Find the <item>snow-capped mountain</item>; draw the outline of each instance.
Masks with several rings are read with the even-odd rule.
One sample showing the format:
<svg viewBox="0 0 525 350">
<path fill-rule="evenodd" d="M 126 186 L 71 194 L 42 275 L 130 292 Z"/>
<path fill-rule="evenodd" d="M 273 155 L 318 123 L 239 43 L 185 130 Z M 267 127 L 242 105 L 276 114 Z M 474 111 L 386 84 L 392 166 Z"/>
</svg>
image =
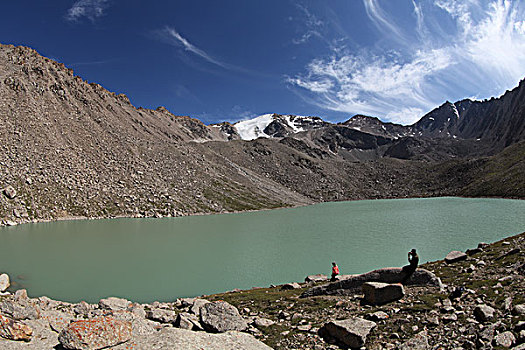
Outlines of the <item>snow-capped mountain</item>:
<svg viewBox="0 0 525 350">
<path fill-rule="evenodd" d="M 253 140 L 262 137 L 266 138 L 275 137 L 284 137 L 292 134 L 325 126 L 330 124 L 317 117 L 288 115 L 270 114 L 266 114 L 255 118 L 238 122 L 233 125 L 242 140 Z"/>
</svg>

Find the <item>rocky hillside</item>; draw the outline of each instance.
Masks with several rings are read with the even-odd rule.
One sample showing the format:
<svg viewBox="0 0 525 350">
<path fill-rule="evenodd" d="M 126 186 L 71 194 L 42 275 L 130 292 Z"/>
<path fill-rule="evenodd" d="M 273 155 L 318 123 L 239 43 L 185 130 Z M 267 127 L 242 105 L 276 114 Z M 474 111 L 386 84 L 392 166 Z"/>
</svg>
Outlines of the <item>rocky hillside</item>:
<svg viewBox="0 0 525 350">
<path fill-rule="evenodd" d="M 353 348 L 419 350 L 442 349 L 525 349 L 525 233 L 491 244 L 483 243 L 465 252 L 453 251 L 442 260 L 422 265 L 406 280 L 401 268 L 385 268 L 361 275 L 342 275 L 338 281 L 329 283 L 324 275 L 309 275 L 303 284 L 295 282 L 281 285 L 193 298 L 177 299 L 171 302 L 140 304 L 114 297 L 103 299 L 97 304 L 61 302 L 44 297 L 29 298 L 23 289 L 0 297 L 0 349 L 98 349 L 108 347 L 115 349 L 178 349 L 184 350 L 211 349 L 342 349 Z M 0 292 L 10 285 L 8 276 L 4 274 L 0 276 Z M 404 284 L 397 283 L 396 276 L 403 279 Z M 331 292 L 325 293 L 309 293 L 311 290 Z"/>
<path fill-rule="evenodd" d="M 523 153 L 523 125 L 524 84 L 498 99 L 482 102 L 460 102 L 456 108 L 460 116 L 456 126 L 447 126 L 451 137 L 433 137 L 444 127 L 430 123 L 431 118 L 447 121 L 454 108 L 440 108 L 410 127 L 381 122 L 375 118 L 357 116 L 344 123 L 332 124 L 315 117 L 268 115 L 261 119 L 233 124 L 225 123 L 208 126 L 190 117 L 174 115 L 162 107 L 152 110 L 133 107 L 125 95 L 112 93 L 97 84 L 86 82 L 62 64 L 41 56 L 30 48 L 0 45 L 0 220 L 2 224 L 73 217 L 150 216 L 175 216 L 199 213 L 213 213 L 301 205 L 322 201 L 357 199 L 450 195 L 503 196 L 523 197 L 523 158 L 515 155 Z M 261 138 L 249 141 L 241 139 L 256 132 L 256 126 Z M 506 145 L 512 146 L 502 153 L 496 153 Z"/>
</svg>

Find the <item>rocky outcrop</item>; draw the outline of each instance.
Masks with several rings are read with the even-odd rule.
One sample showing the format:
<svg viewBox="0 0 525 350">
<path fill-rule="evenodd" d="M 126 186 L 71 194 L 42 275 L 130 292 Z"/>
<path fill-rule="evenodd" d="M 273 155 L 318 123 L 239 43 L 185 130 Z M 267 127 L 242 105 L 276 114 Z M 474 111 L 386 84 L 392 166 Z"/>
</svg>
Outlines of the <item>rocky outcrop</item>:
<svg viewBox="0 0 525 350">
<path fill-rule="evenodd" d="M 307 297 L 319 295 L 347 295 L 355 293 L 355 291 L 360 289 L 365 282 L 400 283 L 402 282 L 406 285 L 435 287 L 442 288 L 441 281 L 431 272 L 425 269 L 419 268 L 411 275 L 407 278 L 407 272 L 400 268 L 385 268 L 376 270 L 363 274 L 355 275 L 343 280 L 323 285 L 310 288 L 300 296 Z"/>
<path fill-rule="evenodd" d="M 342 320 L 338 320 L 329 322 L 320 329 L 320 334 L 324 337 L 329 339 L 332 338 L 338 343 L 351 348 L 360 348 L 364 346 L 366 342 L 366 339 L 371 330 L 376 327 L 376 323 L 361 318 L 353 318 Z"/>
<path fill-rule="evenodd" d="M 362 285 L 362 289 L 364 296 L 364 300 L 368 303 L 376 305 L 384 304 L 401 299 L 405 295 L 403 286 L 400 284 L 390 284 L 378 282 L 366 282 Z"/>
<path fill-rule="evenodd" d="M 102 317 L 93 319 L 76 321 L 70 324 L 60 332 L 59 339 L 62 346 L 67 349 L 82 349 L 89 350 L 100 349 L 121 344 L 131 339 L 132 333 L 132 329 L 131 322 L 127 321 L 122 321 L 109 317 Z"/>
</svg>

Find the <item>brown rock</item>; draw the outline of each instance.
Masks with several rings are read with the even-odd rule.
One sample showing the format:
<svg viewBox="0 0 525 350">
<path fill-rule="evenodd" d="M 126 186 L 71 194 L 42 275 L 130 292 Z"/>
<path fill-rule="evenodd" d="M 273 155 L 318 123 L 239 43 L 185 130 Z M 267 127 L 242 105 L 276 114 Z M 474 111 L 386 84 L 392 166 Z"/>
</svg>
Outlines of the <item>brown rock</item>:
<svg viewBox="0 0 525 350">
<path fill-rule="evenodd" d="M 19 340 L 24 341 L 30 341 L 33 332 L 31 328 L 27 325 L 21 322 L 15 320 L 11 318 L 0 315 L 0 337 L 5 339 L 19 341 Z"/>
<path fill-rule="evenodd" d="M 125 342 L 132 338 L 132 327 L 131 322 L 117 320 L 111 317 L 102 317 L 93 319 L 76 321 L 71 323 L 59 333 L 59 340 L 62 346 L 67 349 L 84 349 L 88 350 L 101 349 L 107 347 L 114 346 Z"/>
</svg>

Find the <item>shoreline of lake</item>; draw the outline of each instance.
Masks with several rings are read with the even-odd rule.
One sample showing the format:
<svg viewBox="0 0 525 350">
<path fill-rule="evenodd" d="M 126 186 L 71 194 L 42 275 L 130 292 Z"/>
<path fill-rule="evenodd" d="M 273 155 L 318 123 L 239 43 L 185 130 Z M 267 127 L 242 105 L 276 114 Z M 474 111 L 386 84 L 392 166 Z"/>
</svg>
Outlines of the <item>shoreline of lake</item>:
<svg viewBox="0 0 525 350">
<path fill-rule="evenodd" d="M 461 196 L 428 196 L 424 197 L 418 196 L 412 197 L 396 197 L 374 198 L 352 199 L 345 199 L 338 201 L 314 202 L 307 204 L 300 204 L 271 208 L 267 208 L 229 211 L 217 212 L 206 212 L 184 213 L 183 215 L 175 216 L 160 216 L 129 215 L 103 216 L 94 216 L 90 217 L 84 216 L 66 216 L 50 219 L 35 219 L 26 221 L 22 220 L 15 222 L 8 220 L 4 220 L 0 221 L 0 228 L 17 226 L 26 224 L 47 223 L 66 221 L 84 221 L 96 220 L 133 218 L 142 219 L 151 219 L 174 218 L 216 215 L 261 212 L 285 209 L 306 207 L 326 203 L 355 202 L 363 201 L 386 200 L 396 200 L 426 198 L 452 198 L 481 199 L 500 199 L 525 200 L 525 199 L 520 197 L 480 196 L 475 197 Z"/>
</svg>

